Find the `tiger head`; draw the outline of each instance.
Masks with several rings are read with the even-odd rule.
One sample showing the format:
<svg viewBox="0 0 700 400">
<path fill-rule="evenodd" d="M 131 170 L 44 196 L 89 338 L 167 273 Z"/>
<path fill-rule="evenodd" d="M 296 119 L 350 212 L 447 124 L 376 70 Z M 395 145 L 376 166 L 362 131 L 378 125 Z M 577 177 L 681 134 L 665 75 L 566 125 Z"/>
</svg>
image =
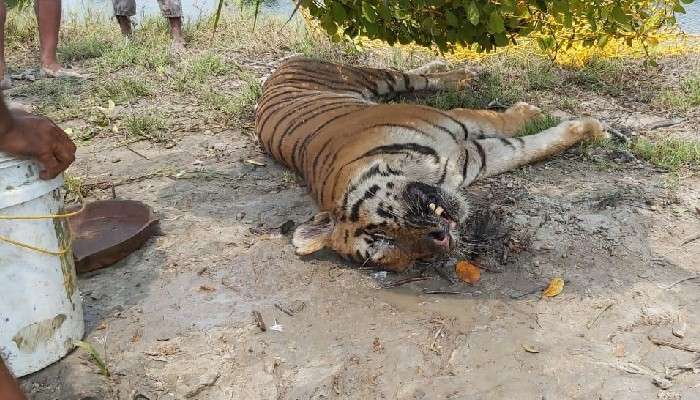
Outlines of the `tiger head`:
<svg viewBox="0 0 700 400">
<path fill-rule="evenodd" d="M 415 261 L 430 259 L 450 252 L 455 246 L 461 225 L 469 215 L 467 201 L 455 191 L 407 179 L 402 176 L 393 176 L 390 180 L 380 181 L 372 180 L 349 190 L 342 205 L 330 212 L 322 212 L 297 228 L 292 239 L 298 255 L 310 254 L 325 248 L 331 248 L 342 256 L 357 262 L 400 272 L 411 266 Z"/>
</svg>

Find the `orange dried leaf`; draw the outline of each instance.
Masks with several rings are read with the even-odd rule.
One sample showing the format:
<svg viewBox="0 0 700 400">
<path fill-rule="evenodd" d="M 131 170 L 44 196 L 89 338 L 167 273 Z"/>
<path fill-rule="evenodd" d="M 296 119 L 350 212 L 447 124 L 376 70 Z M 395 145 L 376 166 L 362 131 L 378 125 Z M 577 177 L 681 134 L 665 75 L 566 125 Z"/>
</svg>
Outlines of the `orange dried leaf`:
<svg viewBox="0 0 700 400">
<path fill-rule="evenodd" d="M 457 262 L 455 269 L 456 273 L 460 280 L 468 283 L 473 284 L 477 283 L 480 279 L 481 271 L 479 267 L 472 263 L 465 260 Z"/>
<path fill-rule="evenodd" d="M 551 280 L 547 288 L 544 290 L 543 295 L 545 297 L 554 297 L 560 294 L 563 290 L 565 283 L 563 279 L 559 277 L 556 277 Z"/>
</svg>

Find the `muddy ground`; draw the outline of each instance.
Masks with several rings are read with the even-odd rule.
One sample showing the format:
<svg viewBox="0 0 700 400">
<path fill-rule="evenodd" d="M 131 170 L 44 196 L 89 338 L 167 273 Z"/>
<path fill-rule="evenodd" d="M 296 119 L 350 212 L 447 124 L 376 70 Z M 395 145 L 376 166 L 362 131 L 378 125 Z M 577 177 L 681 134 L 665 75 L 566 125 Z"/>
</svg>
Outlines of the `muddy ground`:
<svg viewBox="0 0 700 400">
<path fill-rule="evenodd" d="M 173 144 L 139 141 L 124 147 L 122 138 L 103 133 L 79 145 L 78 160 L 68 173 L 84 178 L 91 200 L 112 197 L 112 184 L 117 198 L 140 200 L 152 206 L 159 216 L 162 234 L 115 266 L 79 277 L 87 324 L 86 338 L 102 353 L 112 376 L 104 377 L 85 352 L 76 351 L 58 363 L 21 381 L 32 399 L 542 399 L 700 399 L 700 278 L 700 255 L 700 215 L 700 178 L 687 174 L 670 188 L 666 173 L 626 152 L 612 149 L 571 150 L 561 157 L 478 183 L 466 190 L 476 209 L 463 251 L 484 268 L 481 281 L 473 286 L 454 282 L 452 271 L 455 259 L 417 267 L 402 276 L 349 266 L 330 253 L 302 259 L 294 254 L 287 228 L 308 218 L 316 211 L 301 181 L 261 153 L 248 128 L 209 126 L 198 119 L 198 108 L 174 96 L 141 100 L 136 107 L 167 109 Z M 669 117 L 648 108 L 638 112 L 608 96 L 580 93 L 577 106 L 612 123 L 626 133 L 697 137 L 698 117 L 650 131 L 648 127 Z M 563 277 L 567 283 L 561 295 L 545 300 L 540 294 L 552 277 Z M 262 62 L 238 61 L 262 77 L 280 54 L 271 54 Z M 250 314 L 259 312 L 267 329 L 263 332 Z M 672 342 L 685 350 L 652 343 L 652 339 Z M 62 121 L 62 126 L 80 126 L 81 120 Z M 408 277 L 427 279 L 401 284 Z"/>
</svg>

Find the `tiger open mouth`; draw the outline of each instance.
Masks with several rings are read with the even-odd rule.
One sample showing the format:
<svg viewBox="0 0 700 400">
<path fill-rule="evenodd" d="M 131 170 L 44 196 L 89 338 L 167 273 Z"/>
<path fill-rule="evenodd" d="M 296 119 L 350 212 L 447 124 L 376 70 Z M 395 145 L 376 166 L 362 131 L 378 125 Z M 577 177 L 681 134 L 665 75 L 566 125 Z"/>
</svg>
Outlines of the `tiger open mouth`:
<svg viewBox="0 0 700 400">
<path fill-rule="evenodd" d="M 435 245 L 439 251 L 450 251 L 454 246 L 455 242 L 451 230 L 457 229 L 457 223 L 450 214 L 446 211 L 444 207 L 432 202 L 428 204 L 428 208 L 431 213 L 440 218 L 442 222 L 441 226 L 437 229 L 432 231 L 427 235 L 432 239 L 434 247 Z"/>
</svg>

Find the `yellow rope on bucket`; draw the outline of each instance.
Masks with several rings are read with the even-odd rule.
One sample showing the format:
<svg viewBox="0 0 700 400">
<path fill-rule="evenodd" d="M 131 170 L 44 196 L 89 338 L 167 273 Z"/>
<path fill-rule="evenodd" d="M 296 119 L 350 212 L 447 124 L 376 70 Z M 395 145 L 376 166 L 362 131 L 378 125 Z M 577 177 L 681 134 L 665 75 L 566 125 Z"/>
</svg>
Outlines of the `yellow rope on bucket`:
<svg viewBox="0 0 700 400">
<path fill-rule="evenodd" d="M 53 251 L 45 249 L 25 243 L 21 242 L 2 236 L 0 236 L 0 242 L 4 242 L 43 254 L 48 255 L 61 257 L 69 252 L 72 246 L 72 236 L 69 228 L 68 230 L 68 245 L 65 247 L 60 247 L 57 251 Z M 0 220 L 33 220 L 56 219 L 66 219 L 79 214 L 85 210 L 86 204 L 81 195 L 79 199 L 81 206 L 77 211 L 66 213 L 45 215 L 25 216 L 12 216 L 0 215 Z"/>
<path fill-rule="evenodd" d="M 62 256 L 66 254 L 70 251 L 72 243 L 72 239 L 69 232 L 69 242 L 68 246 L 63 248 L 59 248 L 58 251 L 52 251 L 20 242 L 1 236 L 0 237 L 0 241 L 4 242 L 20 247 L 35 251 L 39 253 L 48 255 L 57 256 Z"/>
<path fill-rule="evenodd" d="M 60 219 L 69 218 L 73 216 L 77 215 L 83 212 L 86 206 L 85 202 L 84 202 L 82 197 L 80 197 L 81 207 L 77 210 L 73 212 L 66 213 L 60 214 L 42 215 L 30 216 L 10 216 L 0 215 L 0 220 L 30 220 L 53 219 Z"/>
</svg>

